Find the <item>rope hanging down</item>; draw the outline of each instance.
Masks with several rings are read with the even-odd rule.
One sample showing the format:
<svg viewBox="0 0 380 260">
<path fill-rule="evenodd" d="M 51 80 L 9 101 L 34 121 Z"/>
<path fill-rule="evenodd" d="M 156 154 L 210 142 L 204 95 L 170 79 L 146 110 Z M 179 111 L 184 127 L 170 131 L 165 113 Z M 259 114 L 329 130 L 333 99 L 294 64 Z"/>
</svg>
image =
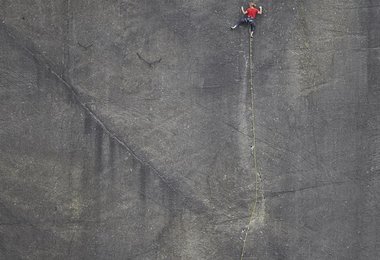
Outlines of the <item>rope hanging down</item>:
<svg viewBox="0 0 380 260">
<path fill-rule="evenodd" d="M 252 207 L 248 223 L 246 227 L 241 254 L 240 259 L 241 260 L 244 258 L 247 237 L 251 226 L 256 216 L 257 207 L 258 201 L 259 180 L 261 179 L 261 174 L 258 168 L 257 158 L 256 145 L 256 140 L 255 117 L 254 103 L 253 72 L 254 67 L 253 60 L 253 39 L 254 38 L 250 37 L 249 46 L 249 69 L 250 73 L 249 78 L 250 76 L 249 83 L 251 96 L 252 130 L 252 140 L 251 153 L 253 165 L 253 169 L 255 176 L 255 196 Z"/>
</svg>

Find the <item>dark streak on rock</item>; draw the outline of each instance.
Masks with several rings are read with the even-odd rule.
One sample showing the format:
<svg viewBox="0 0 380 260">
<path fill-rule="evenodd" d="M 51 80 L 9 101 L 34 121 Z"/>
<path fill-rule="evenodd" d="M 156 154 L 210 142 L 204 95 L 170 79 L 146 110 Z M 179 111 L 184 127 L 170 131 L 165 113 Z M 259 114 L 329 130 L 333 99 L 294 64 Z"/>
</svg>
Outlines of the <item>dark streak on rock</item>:
<svg viewBox="0 0 380 260">
<path fill-rule="evenodd" d="M 67 94 L 67 103 L 71 105 L 75 104 L 76 102 L 75 98 L 75 94 L 73 92 L 69 91 Z"/>
<path fill-rule="evenodd" d="M 95 171 L 98 175 L 99 174 L 102 172 L 102 166 L 103 168 L 102 162 L 103 144 L 103 129 L 100 124 L 96 124 L 95 131 Z"/>
<path fill-rule="evenodd" d="M 152 68 L 157 64 L 161 62 L 162 58 L 159 59 L 151 62 L 148 61 L 144 58 L 137 52 L 136 55 L 137 53 L 138 58 L 144 62 L 151 68 Z"/>
<path fill-rule="evenodd" d="M 111 178 L 112 183 L 114 181 L 115 167 L 115 152 L 116 146 L 114 138 L 109 136 L 109 155 L 108 166 L 110 170 Z"/>
<path fill-rule="evenodd" d="M 140 184 L 140 198 L 145 205 L 146 202 L 146 194 L 147 176 L 147 171 L 146 167 L 142 166 L 140 170 L 139 178 Z"/>
<path fill-rule="evenodd" d="M 70 49 L 69 47 L 71 30 L 71 26 L 73 18 L 71 14 L 70 7 L 70 0 L 66 0 L 65 3 L 65 23 L 64 36 L 64 40 L 63 44 L 64 52 L 63 54 L 64 56 L 62 77 L 66 80 L 64 81 L 70 82 L 70 74 L 69 76 L 70 70 Z"/>
<path fill-rule="evenodd" d="M 77 42 L 78 46 L 84 49 L 85 50 L 87 50 L 93 46 L 93 43 L 92 43 L 88 45 L 81 44 L 80 42 Z"/>
<path fill-rule="evenodd" d="M 92 129 L 91 130 L 92 126 L 92 118 L 90 114 L 86 112 L 85 111 L 84 127 L 84 134 L 86 135 L 90 134 Z"/>
</svg>

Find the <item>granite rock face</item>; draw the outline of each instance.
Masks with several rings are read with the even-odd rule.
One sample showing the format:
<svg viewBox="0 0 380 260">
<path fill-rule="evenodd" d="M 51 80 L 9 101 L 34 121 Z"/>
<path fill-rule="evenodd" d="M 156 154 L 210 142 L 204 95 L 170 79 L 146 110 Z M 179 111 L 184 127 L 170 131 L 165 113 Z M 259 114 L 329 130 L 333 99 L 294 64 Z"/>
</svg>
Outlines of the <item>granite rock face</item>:
<svg viewBox="0 0 380 260">
<path fill-rule="evenodd" d="M 68 0 L 40 1 L 2 0 L 0 9 L 0 259 L 379 259 L 380 203 L 380 7 L 376 0 L 299 0 L 257 1 L 266 11 L 258 20 L 254 38 L 250 41 L 247 28 L 228 29 L 239 17 L 240 1 L 152 1 L 115 0 L 73 1 Z"/>
</svg>

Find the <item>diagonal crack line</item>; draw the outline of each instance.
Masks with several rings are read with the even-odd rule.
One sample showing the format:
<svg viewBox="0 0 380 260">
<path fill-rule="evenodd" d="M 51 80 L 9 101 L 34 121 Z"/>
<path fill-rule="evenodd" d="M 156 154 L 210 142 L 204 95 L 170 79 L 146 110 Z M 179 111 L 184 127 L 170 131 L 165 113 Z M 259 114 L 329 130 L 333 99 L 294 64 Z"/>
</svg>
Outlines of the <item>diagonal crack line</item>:
<svg viewBox="0 0 380 260">
<path fill-rule="evenodd" d="M 4 23 L 0 23 L 0 29 L 3 29 L 9 37 L 19 44 L 17 45 L 21 48 L 30 54 L 34 58 L 40 61 L 42 61 L 41 64 L 43 66 L 59 80 L 69 91 L 73 93 L 73 97 L 77 102 L 91 117 L 94 120 L 98 123 L 105 132 L 115 140 L 137 160 L 137 161 L 151 169 L 153 173 L 157 175 L 160 179 L 169 189 L 178 194 L 181 194 L 187 203 L 189 198 L 182 192 L 178 189 L 172 186 L 166 178 L 150 163 L 146 161 L 135 153 L 130 146 L 117 136 L 117 134 L 110 129 L 96 114 L 85 102 L 81 101 L 80 96 L 77 90 L 60 75 L 53 70 L 52 65 L 48 62 L 46 57 L 37 51 L 32 50 L 27 45 L 21 44 L 22 40 L 18 39 L 16 35 L 8 28 L 9 26 Z"/>
<path fill-rule="evenodd" d="M 315 189 L 324 187 L 328 186 L 339 185 L 347 183 L 347 181 L 342 181 L 338 182 L 333 182 L 316 185 L 304 187 L 296 189 L 288 190 L 273 192 L 269 192 L 265 193 L 267 197 L 278 197 L 284 194 L 294 193 L 303 191 Z"/>
</svg>

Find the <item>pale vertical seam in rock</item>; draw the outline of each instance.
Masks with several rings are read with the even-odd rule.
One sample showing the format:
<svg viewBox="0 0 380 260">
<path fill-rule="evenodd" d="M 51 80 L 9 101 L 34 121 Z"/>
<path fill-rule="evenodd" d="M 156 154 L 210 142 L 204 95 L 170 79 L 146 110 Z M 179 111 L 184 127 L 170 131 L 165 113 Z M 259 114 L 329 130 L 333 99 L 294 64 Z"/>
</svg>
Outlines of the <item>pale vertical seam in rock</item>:
<svg viewBox="0 0 380 260">
<path fill-rule="evenodd" d="M 255 117 L 254 102 L 253 71 L 254 67 L 253 60 L 253 40 L 254 39 L 250 38 L 249 45 L 249 69 L 250 73 L 249 77 L 249 81 L 251 96 L 252 130 L 252 143 L 251 152 L 253 164 L 253 170 L 255 177 L 255 195 L 249 219 L 249 221 L 246 227 L 240 259 L 241 260 L 244 258 L 246 243 L 249 231 L 252 224 L 256 216 L 258 199 L 259 197 L 259 188 L 262 176 L 260 170 L 258 169 L 257 156 L 256 140 Z M 262 191 L 261 192 L 262 203 L 264 200 L 264 195 Z"/>
</svg>

